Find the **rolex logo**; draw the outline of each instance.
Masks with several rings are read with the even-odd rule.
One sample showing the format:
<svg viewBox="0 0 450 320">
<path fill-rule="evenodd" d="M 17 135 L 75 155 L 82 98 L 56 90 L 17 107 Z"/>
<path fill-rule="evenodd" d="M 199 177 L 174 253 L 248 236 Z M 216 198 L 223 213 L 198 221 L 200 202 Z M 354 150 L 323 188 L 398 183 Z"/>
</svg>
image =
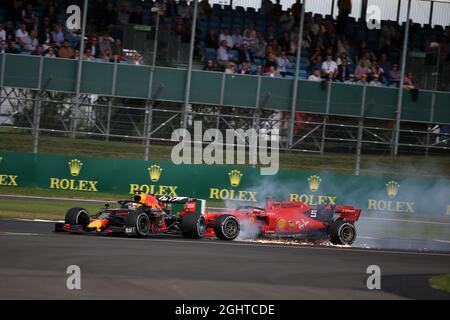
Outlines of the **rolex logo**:
<svg viewBox="0 0 450 320">
<path fill-rule="evenodd" d="M 232 170 L 228 173 L 231 186 L 236 187 L 240 184 L 241 179 L 243 175 L 239 170 Z"/>
<path fill-rule="evenodd" d="M 163 170 L 159 165 L 153 165 L 148 168 L 150 180 L 154 182 L 157 182 L 160 178 L 161 174 Z"/>
<path fill-rule="evenodd" d="M 309 187 L 312 192 L 316 192 L 320 187 L 321 179 L 319 176 L 315 175 L 308 177 L 308 179 Z"/>
<path fill-rule="evenodd" d="M 76 159 L 72 159 L 72 160 L 68 162 L 69 168 L 70 168 L 70 172 L 72 176 L 78 176 L 81 170 L 81 168 L 83 164 L 80 160 Z"/>
<path fill-rule="evenodd" d="M 396 181 L 393 180 L 386 183 L 387 193 L 387 195 L 392 198 L 396 196 L 398 192 L 398 190 L 400 186 Z"/>
</svg>

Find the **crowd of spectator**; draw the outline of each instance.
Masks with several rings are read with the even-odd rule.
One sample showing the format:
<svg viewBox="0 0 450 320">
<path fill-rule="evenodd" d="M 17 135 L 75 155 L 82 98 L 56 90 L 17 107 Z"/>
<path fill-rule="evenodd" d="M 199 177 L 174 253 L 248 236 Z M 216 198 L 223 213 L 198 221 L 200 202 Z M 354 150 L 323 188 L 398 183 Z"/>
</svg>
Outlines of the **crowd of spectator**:
<svg viewBox="0 0 450 320">
<path fill-rule="evenodd" d="M 364 84 L 375 86 L 397 86 L 401 83 L 399 58 L 404 37 L 399 26 L 383 25 L 376 48 L 365 40 L 360 41 L 347 29 L 352 0 L 337 0 L 339 12 L 336 20 L 306 13 L 304 17 L 301 61 L 297 61 L 301 4 L 298 0 L 288 10 L 283 10 L 279 0 L 264 0 L 257 15 L 268 21 L 263 31 L 250 22 L 243 27 L 210 26 L 206 29 L 199 27 L 202 21 L 208 21 L 216 14 L 207 0 L 200 0 L 198 7 L 198 20 L 195 43 L 195 54 L 205 62 L 204 70 L 268 76 L 278 78 L 293 78 L 296 71 L 296 63 L 300 63 L 303 78 L 313 81 L 327 81 Z M 120 0 L 113 2 L 106 0 L 91 1 L 89 19 L 89 32 L 86 38 L 84 52 L 80 54 L 80 35 L 66 29 L 64 23 L 64 10 L 53 0 L 42 1 L 30 0 L 2 0 L 5 15 L 0 24 L 0 52 L 15 54 L 21 53 L 41 56 L 96 61 L 142 64 L 142 56 L 136 52 L 126 56 L 123 49 L 121 36 L 114 36 L 110 33 L 114 26 L 133 24 L 155 24 L 154 15 L 150 14 L 150 8 L 157 5 L 164 21 L 168 21 L 171 34 L 180 36 L 181 41 L 189 42 L 193 16 L 193 2 L 169 0 L 157 2 L 146 1 L 141 3 L 129 0 Z M 440 40 L 433 34 L 424 47 L 427 54 L 437 49 L 445 51 L 443 55 L 449 57 L 450 29 Z M 403 85 L 408 88 L 416 87 L 412 73 L 407 73 Z M 213 57 L 204 53 L 214 51 Z"/>
<path fill-rule="evenodd" d="M 121 37 L 112 37 L 108 32 L 111 26 L 119 24 L 140 23 L 139 16 L 142 12 L 142 7 L 138 6 L 126 16 L 120 8 L 114 8 L 111 3 L 101 0 L 97 0 L 92 7 L 93 13 L 90 21 L 93 31 L 102 30 L 103 32 L 92 32 L 86 35 L 84 52 L 80 54 L 80 34 L 79 30 L 72 32 L 65 27 L 65 8 L 61 8 L 57 1 L 49 0 L 44 2 L 29 0 L 2 1 L 2 10 L 5 14 L 4 21 L 0 20 L 0 53 L 21 54 L 50 57 L 57 57 L 77 60 L 81 58 L 88 61 L 121 62 L 136 64 L 142 64 L 142 58 L 140 54 L 134 51 L 128 58 L 124 53 Z"/>
</svg>

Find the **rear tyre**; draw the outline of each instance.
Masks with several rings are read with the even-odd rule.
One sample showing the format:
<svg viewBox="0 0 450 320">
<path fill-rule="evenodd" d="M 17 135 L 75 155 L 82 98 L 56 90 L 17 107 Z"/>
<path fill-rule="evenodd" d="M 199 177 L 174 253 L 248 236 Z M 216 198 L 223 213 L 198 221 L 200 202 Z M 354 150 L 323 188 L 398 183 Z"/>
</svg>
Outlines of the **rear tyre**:
<svg viewBox="0 0 450 320">
<path fill-rule="evenodd" d="M 151 228 L 150 219 L 147 214 L 141 211 L 133 211 L 128 214 L 125 219 L 125 226 L 128 235 L 134 235 L 140 237 L 144 237 L 150 235 Z"/>
<path fill-rule="evenodd" d="M 81 225 L 83 229 L 84 230 L 87 226 L 89 224 L 90 220 L 89 214 L 88 214 L 86 209 L 79 207 L 73 207 L 75 208 L 70 208 L 67 212 L 65 216 L 65 222 L 66 224 L 75 225 Z"/>
<path fill-rule="evenodd" d="M 233 240 L 239 235 L 240 231 L 240 225 L 239 221 L 234 215 L 225 214 L 218 217 L 215 224 L 214 229 L 216 237 L 221 240 L 229 240 L 227 241 Z"/>
<path fill-rule="evenodd" d="M 355 241 L 356 237 L 356 230 L 355 226 L 351 223 L 342 220 L 338 220 L 333 222 L 330 228 L 329 234 L 331 243 L 335 245 L 351 245 Z"/>
<path fill-rule="evenodd" d="M 204 236 L 206 229 L 206 223 L 205 219 L 203 215 L 199 213 L 186 213 L 182 219 L 181 227 L 182 233 L 185 238 L 198 239 L 202 238 Z"/>
</svg>

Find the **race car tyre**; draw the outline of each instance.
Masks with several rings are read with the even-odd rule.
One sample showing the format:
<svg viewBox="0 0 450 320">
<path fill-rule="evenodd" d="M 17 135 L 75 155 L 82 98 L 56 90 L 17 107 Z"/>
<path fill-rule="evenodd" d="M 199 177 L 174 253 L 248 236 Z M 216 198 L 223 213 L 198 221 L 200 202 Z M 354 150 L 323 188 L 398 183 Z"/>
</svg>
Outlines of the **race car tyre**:
<svg viewBox="0 0 450 320">
<path fill-rule="evenodd" d="M 225 214 L 218 217 L 215 224 L 214 229 L 216 237 L 221 240 L 233 240 L 239 235 L 240 231 L 240 225 L 239 221 L 234 215 Z"/>
<path fill-rule="evenodd" d="M 199 213 L 186 213 L 182 219 L 181 228 L 183 236 L 186 238 L 198 239 L 203 237 L 205 233 L 206 229 L 206 223 L 205 219 L 203 215 Z"/>
<path fill-rule="evenodd" d="M 147 214 L 141 211 L 133 211 L 128 214 L 125 219 L 125 223 L 126 233 L 129 235 L 134 235 L 140 237 L 148 236 L 150 234 L 151 228 L 150 220 Z"/>
<path fill-rule="evenodd" d="M 86 209 L 79 207 L 73 207 L 75 208 L 70 208 L 67 212 L 65 216 L 65 222 L 66 224 L 75 225 L 81 225 L 84 230 L 90 222 L 90 218 L 88 213 Z"/>
<path fill-rule="evenodd" d="M 331 225 L 329 234 L 331 243 L 335 245 L 349 245 L 353 243 L 356 238 L 356 230 L 355 226 L 351 223 L 341 220 L 337 220 Z"/>
</svg>

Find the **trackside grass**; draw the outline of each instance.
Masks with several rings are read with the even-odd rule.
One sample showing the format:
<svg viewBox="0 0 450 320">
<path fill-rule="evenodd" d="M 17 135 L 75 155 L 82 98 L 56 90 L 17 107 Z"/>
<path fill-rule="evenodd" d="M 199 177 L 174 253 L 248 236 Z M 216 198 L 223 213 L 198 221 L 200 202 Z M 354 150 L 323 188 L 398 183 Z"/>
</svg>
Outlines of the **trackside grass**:
<svg viewBox="0 0 450 320">
<path fill-rule="evenodd" d="M 442 275 L 434 276 L 429 279 L 429 285 L 434 288 L 440 290 L 446 291 L 446 292 L 450 293 L 450 274 L 445 274 L 447 275 Z"/>
</svg>

